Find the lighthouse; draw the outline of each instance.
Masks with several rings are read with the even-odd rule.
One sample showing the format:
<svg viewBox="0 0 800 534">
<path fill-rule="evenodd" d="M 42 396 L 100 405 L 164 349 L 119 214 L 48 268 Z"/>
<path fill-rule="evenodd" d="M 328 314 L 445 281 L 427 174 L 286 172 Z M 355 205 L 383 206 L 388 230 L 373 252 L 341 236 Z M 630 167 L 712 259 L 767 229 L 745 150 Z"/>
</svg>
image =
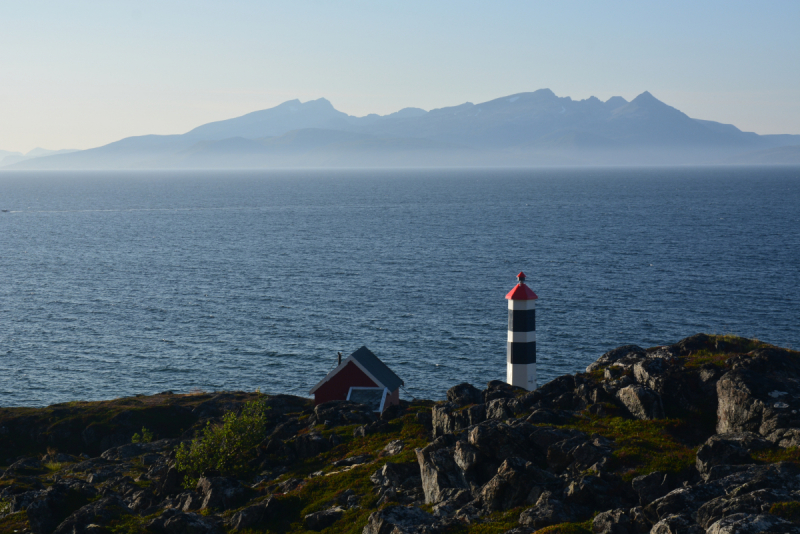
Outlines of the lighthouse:
<svg viewBox="0 0 800 534">
<path fill-rule="evenodd" d="M 526 275 L 521 271 L 517 277 L 518 283 L 505 297 L 508 301 L 507 373 L 507 383 L 514 386 L 519 386 L 531 391 L 537 389 L 536 352 L 535 316 L 535 303 L 538 297 L 525 283 Z"/>
</svg>

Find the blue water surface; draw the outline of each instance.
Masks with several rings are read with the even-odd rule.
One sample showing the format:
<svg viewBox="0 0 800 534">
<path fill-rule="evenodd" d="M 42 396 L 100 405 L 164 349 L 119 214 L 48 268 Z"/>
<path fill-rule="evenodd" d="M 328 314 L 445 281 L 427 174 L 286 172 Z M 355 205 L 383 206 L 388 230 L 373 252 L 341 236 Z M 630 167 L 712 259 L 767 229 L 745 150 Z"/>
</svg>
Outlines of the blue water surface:
<svg viewBox="0 0 800 534">
<path fill-rule="evenodd" d="M 540 384 L 562 374 L 581 370 L 607 350 L 629 342 L 646 346 L 671 343 L 698 332 L 738 334 L 797 349 L 800 303 L 800 168 L 713 168 L 208 172 L 0 172 L 0 221 L 0 406 L 37 406 L 78 399 L 103 399 L 168 390 L 179 392 L 239 389 L 304 395 L 335 364 L 337 351 L 348 353 L 366 344 L 406 382 L 404 397 L 442 398 L 447 388 L 464 380 L 478 385 L 505 377 L 507 312 L 504 297 L 521 269 L 538 295 L 537 330 Z"/>
</svg>

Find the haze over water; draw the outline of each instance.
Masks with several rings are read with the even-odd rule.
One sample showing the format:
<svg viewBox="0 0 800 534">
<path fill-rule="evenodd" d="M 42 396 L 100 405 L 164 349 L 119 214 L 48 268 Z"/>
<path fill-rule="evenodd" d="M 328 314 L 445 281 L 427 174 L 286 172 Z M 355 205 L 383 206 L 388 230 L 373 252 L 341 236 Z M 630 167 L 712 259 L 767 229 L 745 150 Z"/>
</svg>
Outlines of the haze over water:
<svg viewBox="0 0 800 534">
<path fill-rule="evenodd" d="M 505 377 L 506 295 L 521 269 L 538 295 L 537 336 L 540 385 L 564 373 L 580 371 L 607 350 L 629 342 L 646 346 L 670 343 L 698 332 L 738 334 L 797 349 L 797 319 L 800 313 L 800 168 L 733 168 L 607 169 L 228 172 L 2 173 L 0 181 L 0 225 L 0 406 L 38 405 L 172 391 L 240 389 L 303 395 L 335 365 L 337 350 L 347 354 L 366 344 L 406 381 L 405 397 L 441 398 L 448 387 L 465 380 L 478 385 Z"/>
</svg>

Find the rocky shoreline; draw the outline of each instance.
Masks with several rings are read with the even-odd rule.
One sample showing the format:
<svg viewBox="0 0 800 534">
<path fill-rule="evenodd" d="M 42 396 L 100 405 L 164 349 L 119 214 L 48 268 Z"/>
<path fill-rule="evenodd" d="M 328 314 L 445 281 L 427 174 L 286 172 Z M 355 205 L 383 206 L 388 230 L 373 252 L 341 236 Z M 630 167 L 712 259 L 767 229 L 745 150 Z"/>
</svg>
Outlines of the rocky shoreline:
<svg viewBox="0 0 800 534">
<path fill-rule="evenodd" d="M 143 396 L 92 403 L 73 402 L 42 408 L 0 408 L 0 531 L 39 534 L 126 533 L 145 532 L 171 534 L 239 532 L 401 534 L 583 533 L 656 534 L 800 533 L 800 353 L 744 338 L 698 334 L 672 345 L 645 349 L 629 344 L 604 354 L 583 373 L 562 376 L 531 393 L 494 380 L 483 390 L 463 383 L 448 390 L 446 402 L 406 401 L 377 417 L 363 406 L 343 401 L 314 405 L 308 398 L 238 392 Z M 266 428 L 256 447 L 240 452 L 246 466 L 234 474 L 208 469 L 192 479 L 176 459 L 177 449 L 255 399 L 265 406 Z"/>
</svg>

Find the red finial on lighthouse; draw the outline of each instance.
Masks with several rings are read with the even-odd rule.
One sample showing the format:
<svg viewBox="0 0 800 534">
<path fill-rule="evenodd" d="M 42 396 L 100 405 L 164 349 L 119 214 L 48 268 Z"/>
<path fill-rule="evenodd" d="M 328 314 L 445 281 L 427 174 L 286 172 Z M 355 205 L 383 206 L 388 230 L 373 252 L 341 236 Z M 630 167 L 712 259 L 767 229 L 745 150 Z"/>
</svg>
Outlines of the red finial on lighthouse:
<svg viewBox="0 0 800 534">
<path fill-rule="evenodd" d="M 518 284 L 504 297 L 509 300 L 535 300 L 539 297 L 524 283 L 526 278 L 524 272 L 520 272 L 517 276 Z"/>
</svg>

